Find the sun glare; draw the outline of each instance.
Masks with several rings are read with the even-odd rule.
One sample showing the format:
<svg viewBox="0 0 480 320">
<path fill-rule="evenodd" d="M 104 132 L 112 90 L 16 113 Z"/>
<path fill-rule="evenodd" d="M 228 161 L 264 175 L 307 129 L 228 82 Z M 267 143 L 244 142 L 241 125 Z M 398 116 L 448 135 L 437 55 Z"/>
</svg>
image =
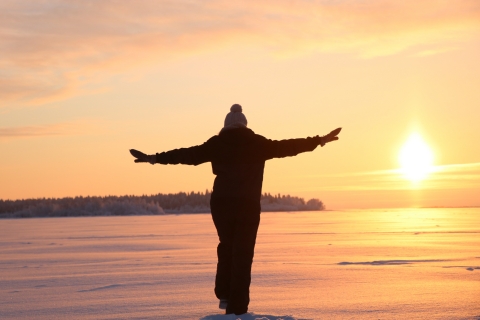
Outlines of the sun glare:
<svg viewBox="0 0 480 320">
<path fill-rule="evenodd" d="M 399 160 L 401 167 L 401 171 L 405 177 L 413 182 L 418 182 L 426 178 L 429 173 L 433 171 L 433 155 L 431 150 L 429 147 L 418 133 L 412 133 L 400 151 Z"/>
</svg>

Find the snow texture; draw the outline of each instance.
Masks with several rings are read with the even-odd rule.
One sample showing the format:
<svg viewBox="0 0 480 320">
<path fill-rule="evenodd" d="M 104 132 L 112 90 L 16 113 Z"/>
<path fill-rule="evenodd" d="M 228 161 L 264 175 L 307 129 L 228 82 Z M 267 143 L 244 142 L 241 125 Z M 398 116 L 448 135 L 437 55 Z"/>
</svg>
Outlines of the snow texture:
<svg viewBox="0 0 480 320">
<path fill-rule="evenodd" d="M 242 316 L 223 315 L 213 291 L 215 277 L 217 237 L 210 214 L 12 219 L 0 219 L 0 320 L 101 319 L 211 319 L 216 320 L 371 319 L 480 319 L 480 256 L 480 208 L 438 209 L 371 210 L 277 213 L 262 213 L 252 273 L 250 312 Z"/>
<path fill-rule="evenodd" d="M 289 316 L 284 316 L 262 315 L 258 315 L 254 313 L 245 313 L 247 314 L 239 315 L 212 315 L 201 318 L 200 320 L 302 320 L 304 319 L 293 318 L 295 317 Z"/>
</svg>

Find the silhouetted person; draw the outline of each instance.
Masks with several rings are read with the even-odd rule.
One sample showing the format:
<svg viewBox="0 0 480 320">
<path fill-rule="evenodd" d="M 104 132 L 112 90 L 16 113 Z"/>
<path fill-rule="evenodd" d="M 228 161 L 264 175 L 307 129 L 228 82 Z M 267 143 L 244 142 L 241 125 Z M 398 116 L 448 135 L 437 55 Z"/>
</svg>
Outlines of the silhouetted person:
<svg viewBox="0 0 480 320">
<path fill-rule="evenodd" d="M 319 145 L 323 146 L 327 143 L 338 139 L 339 128 L 322 137 L 317 136 L 305 138 L 276 141 L 267 139 L 247 128 L 247 120 L 243 113 L 240 105 L 234 103 L 225 119 L 224 126 L 219 133 L 201 145 L 173 150 L 152 155 L 147 155 L 135 150 L 130 151 L 136 158 L 135 163 L 144 162 L 166 164 L 178 164 L 197 165 L 207 162 L 211 162 L 213 172 L 216 176 L 210 203 L 212 216 L 219 238 L 217 250 L 218 262 L 215 283 L 215 293 L 220 302 L 220 308 L 226 308 L 226 313 L 242 314 L 247 312 L 249 301 L 249 288 L 251 280 L 251 269 L 257 232 L 260 220 L 260 202 L 265 161 L 274 158 L 280 158 L 296 155 L 303 152 L 312 151 Z"/>
</svg>

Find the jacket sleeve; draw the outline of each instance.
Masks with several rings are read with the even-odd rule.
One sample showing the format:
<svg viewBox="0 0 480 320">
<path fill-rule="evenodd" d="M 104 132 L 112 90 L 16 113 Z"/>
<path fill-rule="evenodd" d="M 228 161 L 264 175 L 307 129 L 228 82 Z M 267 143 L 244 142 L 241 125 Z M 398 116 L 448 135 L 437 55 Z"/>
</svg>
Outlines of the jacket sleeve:
<svg viewBox="0 0 480 320">
<path fill-rule="evenodd" d="M 175 164 L 198 165 L 207 162 L 211 161 L 211 154 L 209 146 L 208 141 L 204 143 L 204 144 L 187 148 L 174 149 L 169 151 L 156 154 L 156 163 L 165 164 Z"/>
<path fill-rule="evenodd" d="M 319 145 L 324 145 L 323 142 L 322 137 L 316 136 L 314 137 L 300 138 L 296 139 L 280 140 L 266 140 L 264 148 L 265 155 L 266 159 L 279 158 L 294 156 L 298 154 L 303 152 L 312 151 Z"/>
</svg>

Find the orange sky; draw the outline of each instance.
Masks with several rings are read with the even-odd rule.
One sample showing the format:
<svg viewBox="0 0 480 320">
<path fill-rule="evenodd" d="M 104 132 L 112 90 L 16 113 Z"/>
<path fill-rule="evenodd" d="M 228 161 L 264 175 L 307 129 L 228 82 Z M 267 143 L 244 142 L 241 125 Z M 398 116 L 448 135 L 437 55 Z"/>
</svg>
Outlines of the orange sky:
<svg viewBox="0 0 480 320">
<path fill-rule="evenodd" d="M 480 206 L 480 125 L 480 63 L 480 6 L 478 1 L 373 1 L 269 1 L 247 4 L 228 1 L 188 2 L 176 1 L 123 1 L 109 2 L 87 1 L 1 1 L 0 9 L 0 199 L 101 195 L 148 194 L 211 189 L 213 177 L 209 163 L 197 167 L 135 165 L 127 149 L 134 148 L 150 153 L 199 144 L 218 132 L 231 104 L 241 103 L 252 130 L 271 139 L 281 139 L 325 134 L 339 126 L 344 127 L 339 141 L 294 158 L 271 160 L 266 165 L 263 191 L 320 198 L 329 209 L 420 206 Z M 436 169 L 426 180 L 413 184 L 398 173 L 400 149 L 413 131 L 419 133 L 432 150 Z"/>
</svg>

